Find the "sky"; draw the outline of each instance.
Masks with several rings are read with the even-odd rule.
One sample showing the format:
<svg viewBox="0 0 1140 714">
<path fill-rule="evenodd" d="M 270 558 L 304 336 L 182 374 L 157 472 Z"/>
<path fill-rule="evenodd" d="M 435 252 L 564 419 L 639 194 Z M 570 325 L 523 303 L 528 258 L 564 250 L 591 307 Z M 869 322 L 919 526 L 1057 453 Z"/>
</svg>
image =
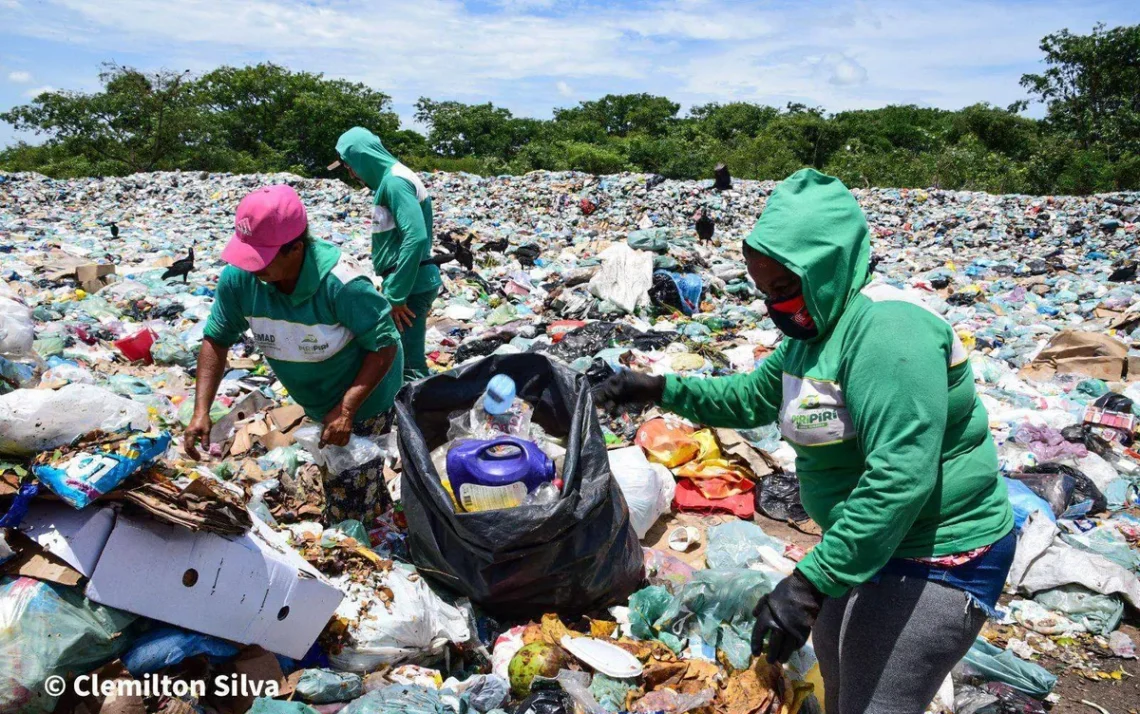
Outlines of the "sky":
<svg viewBox="0 0 1140 714">
<path fill-rule="evenodd" d="M 0 0 L 0 111 L 26 102 L 45 89 L 97 91 L 100 64 L 111 61 L 145 70 L 166 69 L 204 72 L 223 64 L 240 65 L 269 61 L 288 67 L 363 82 L 390 95 L 405 125 L 413 126 L 414 104 L 419 97 L 505 106 L 517 116 L 550 117 L 553 109 L 614 93 L 646 92 L 666 96 L 688 107 L 709 102 L 746 101 L 776 105 L 799 102 L 833 111 L 906 103 L 954 109 L 984 100 L 1002 107 L 1026 96 L 1018 82 L 1022 74 L 1042 70 L 1040 38 L 1063 28 L 1085 34 L 1099 21 L 1111 26 L 1140 23 L 1139 0 L 921 0 L 858 2 L 839 0 L 760 1 L 710 0 L 205 0 Z M 20 135 L 0 121 L 0 147 L 34 136 Z"/>
</svg>

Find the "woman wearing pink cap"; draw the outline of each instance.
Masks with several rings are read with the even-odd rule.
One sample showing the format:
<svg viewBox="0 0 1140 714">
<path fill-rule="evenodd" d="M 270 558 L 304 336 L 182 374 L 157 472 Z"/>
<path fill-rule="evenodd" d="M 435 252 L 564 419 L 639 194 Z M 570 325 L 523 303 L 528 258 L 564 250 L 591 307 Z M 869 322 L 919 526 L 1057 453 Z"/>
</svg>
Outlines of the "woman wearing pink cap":
<svg viewBox="0 0 1140 714">
<path fill-rule="evenodd" d="M 198 459 L 197 443 L 208 445 L 211 426 L 209 411 L 226 368 L 228 349 L 246 333 L 290 394 L 312 420 L 323 423 L 321 444 L 346 445 L 353 431 L 371 428 L 366 422 L 390 409 L 402 384 L 403 352 L 388 301 L 378 293 L 369 278 L 344 261 L 337 247 L 309 236 L 306 212 L 297 193 L 285 184 L 258 189 L 245 197 L 237 208 L 235 233 L 221 255 L 229 265 L 221 273 L 199 356 L 194 417 L 185 433 L 184 448 L 189 456 Z M 383 478 L 336 486 L 347 490 L 345 503 L 369 504 L 383 501 L 382 495 L 361 493 L 358 489 L 383 490 Z M 370 522 L 369 514 L 329 514 Z"/>
</svg>

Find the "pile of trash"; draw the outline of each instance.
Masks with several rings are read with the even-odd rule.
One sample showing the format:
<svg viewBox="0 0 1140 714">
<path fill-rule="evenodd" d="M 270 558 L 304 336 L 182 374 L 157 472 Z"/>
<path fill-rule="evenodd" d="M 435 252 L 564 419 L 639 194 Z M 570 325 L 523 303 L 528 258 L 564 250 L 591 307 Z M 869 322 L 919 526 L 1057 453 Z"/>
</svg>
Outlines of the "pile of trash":
<svg viewBox="0 0 1140 714">
<path fill-rule="evenodd" d="M 822 681 L 809 643 L 783 669 L 752 658 L 748 644 L 756 601 L 793 570 L 818 531 L 800 505 L 793 453 L 774 426 L 742 431 L 707 427 L 657 412 L 595 410 L 589 389 L 621 369 L 680 375 L 725 375 L 754 369 L 782 339 L 745 274 L 740 248 L 775 184 L 736 180 L 729 189 L 653 176 L 537 172 L 520 177 L 423 174 L 434 199 L 438 248 L 462 245 L 474 252 L 474 268 L 448 263 L 426 337 L 434 375 L 404 390 L 384 432 L 328 448 L 248 340 L 235 345 L 213 409 L 209 458 L 192 462 L 178 446 L 193 411 L 195 362 L 238 200 L 257 186 L 288 182 L 307 205 L 311 231 L 367 265 L 370 197 L 339 182 L 275 175 L 172 173 L 64 181 L 28 174 L 0 174 L 0 695 L 0 712 L 455 713 L 687 712 L 799 714 L 822 711 Z M 935 700 L 943 712 L 1044 711 L 1062 671 L 1100 682 L 1127 682 L 1140 587 L 1140 289 L 1136 286 L 1140 193 L 1082 197 L 1027 197 L 933 190 L 856 189 L 871 226 L 876 279 L 918 293 L 952 324 L 968 348 L 1016 515 L 1020 541 L 1001 610 Z M 136 697 L 82 696 L 48 686 L 55 676 L 154 685 Z M 361 514 L 325 479 L 368 470 L 378 511 Z"/>
</svg>

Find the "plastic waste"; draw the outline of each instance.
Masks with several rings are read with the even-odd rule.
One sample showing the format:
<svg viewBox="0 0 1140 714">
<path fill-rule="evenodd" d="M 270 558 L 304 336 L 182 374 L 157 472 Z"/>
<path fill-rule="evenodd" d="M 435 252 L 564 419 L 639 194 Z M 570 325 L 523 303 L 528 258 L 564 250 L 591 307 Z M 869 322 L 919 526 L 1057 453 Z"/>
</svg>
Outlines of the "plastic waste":
<svg viewBox="0 0 1140 714">
<path fill-rule="evenodd" d="M 401 391 L 396 404 L 400 453 L 403 466 L 401 491 L 409 528 L 409 552 L 415 566 L 436 584 L 458 591 L 492 614 L 503 613 L 515 618 L 555 611 L 567 615 L 623 601 L 643 577 L 643 556 L 618 487 L 610 472 L 603 439 L 585 377 L 541 355 L 523 354 L 495 356 L 413 384 Z M 549 434 L 561 438 L 571 447 L 566 454 L 561 498 L 553 504 L 481 513 L 457 513 L 431 462 L 431 448 L 446 441 L 450 414 L 457 409 L 467 409 L 493 375 L 508 374 L 519 385 L 520 397 L 535 406 L 534 420 Z"/>
<path fill-rule="evenodd" d="M 91 671 L 121 655 L 132 643 L 134 636 L 130 628 L 137 616 L 90 602 L 74 589 L 23 577 L 2 577 L 0 581 L 0 711 L 23 712 L 30 714 L 46 714 L 53 711 L 58 697 L 46 693 L 45 684 L 49 676 Z"/>
<path fill-rule="evenodd" d="M 166 451 L 172 439 L 167 431 L 162 433 L 135 434 L 112 440 L 106 440 L 70 455 L 66 462 L 36 463 L 33 469 L 36 478 L 62 499 L 76 509 L 83 509 L 93 501 L 114 490 L 137 471 L 147 466 Z"/>
<path fill-rule="evenodd" d="M 348 576 L 340 576 L 333 581 L 348 595 L 337 608 L 336 615 L 354 623 L 350 631 L 353 642 L 328 658 L 337 670 L 362 673 L 371 671 L 383 665 L 424 658 L 443 651 L 449 642 L 461 643 L 469 640 L 471 635 L 465 614 L 454 606 L 446 603 L 433 592 L 419 574 L 410 573 L 398 566 L 377 576 L 376 582 L 355 582 Z M 378 588 L 387 591 L 390 603 L 380 599 Z"/>
<path fill-rule="evenodd" d="M 33 345 L 35 338 L 35 326 L 31 310 L 13 298 L 0 296 L 0 356 L 12 358 L 21 358 L 33 354 Z"/>
<path fill-rule="evenodd" d="M 295 689 L 298 696 L 306 701 L 318 704 L 351 701 L 361 696 L 363 692 L 363 681 L 357 673 L 339 672 L 327 669 L 307 669 L 302 671 Z"/>
<path fill-rule="evenodd" d="M 700 443 L 693 437 L 694 432 L 692 428 L 669 419 L 657 418 L 646 422 L 638 429 L 635 443 L 645 450 L 649 459 L 671 469 L 682 465 L 696 458 L 701 449 Z"/>
<path fill-rule="evenodd" d="M 84 384 L 69 384 L 58 390 L 33 390 L 21 389 L 0 396 L 0 454 L 27 456 L 71 443 L 81 436 L 96 430 L 115 432 L 126 428 L 145 430 L 149 425 L 148 409 L 143 404 L 117 395 L 99 386 Z"/>
<path fill-rule="evenodd" d="M 1007 491 L 1014 514 L 1014 523 L 1016 528 L 1021 529 L 1023 525 L 1031 513 L 1038 512 L 1051 521 L 1056 522 L 1056 517 L 1049 503 L 1043 499 L 1021 480 L 1006 478 Z"/>
<path fill-rule="evenodd" d="M 1052 690 L 1057 681 L 1057 677 L 1038 665 L 1018 659 L 1012 652 L 1004 651 L 991 644 L 980 636 L 965 656 L 963 662 L 989 680 L 997 680 L 1005 683 L 1026 694 L 1041 699 L 1047 696 Z"/>
<path fill-rule="evenodd" d="M 648 293 L 653 283 L 653 258 L 648 252 L 632 250 L 629 246 L 618 244 L 610 247 L 599 256 L 603 266 L 589 282 L 590 293 L 600 299 L 609 301 L 623 313 L 633 313 L 640 307 L 649 305 L 650 301 Z"/>
<path fill-rule="evenodd" d="M 140 636 L 122 658 L 123 664 L 132 675 L 139 679 L 143 675 L 175 665 L 190 657 L 205 655 L 215 664 L 230 660 L 238 654 L 239 646 L 221 639 L 171 626 L 165 626 L 150 631 Z"/>
<path fill-rule="evenodd" d="M 801 504 L 799 480 L 794 473 L 772 473 L 765 477 L 755 491 L 756 509 L 766 517 L 782 521 L 803 522 L 810 518 Z"/>
<path fill-rule="evenodd" d="M 302 702 L 290 701 L 285 701 L 263 697 L 255 699 L 251 708 L 249 709 L 248 714 L 321 714 L 320 711 Z"/>
<path fill-rule="evenodd" d="M 392 685 L 369 693 L 355 700 L 342 710 L 340 714 L 454 714 L 443 701 L 441 694 L 438 690 L 412 685 Z"/>
<path fill-rule="evenodd" d="M 446 456 L 447 473 L 451 490 L 465 512 L 476 512 L 516 507 L 522 503 L 528 494 L 555 478 L 554 462 L 533 442 L 506 436 L 490 440 L 470 440 L 451 447 Z"/>
<path fill-rule="evenodd" d="M 633 446 L 607 451 L 610 469 L 621 490 L 629 510 L 631 523 L 639 539 L 643 538 L 661 516 L 669 512 L 676 488 L 676 483 L 671 473 L 659 464 L 650 464 L 640 447 Z"/>
<path fill-rule="evenodd" d="M 511 714 L 574 714 L 574 702 L 571 696 L 561 689 L 546 689 L 535 692 L 525 699 L 513 710 Z"/>
<path fill-rule="evenodd" d="M 1078 585 L 1068 585 L 1036 593 L 1033 600 L 1050 609 L 1063 614 L 1071 620 L 1081 625 L 1090 633 L 1105 635 L 1113 631 L 1119 626 L 1124 614 L 1124 603 L 1119 597 L 1099 594 Z"/>
</svg>

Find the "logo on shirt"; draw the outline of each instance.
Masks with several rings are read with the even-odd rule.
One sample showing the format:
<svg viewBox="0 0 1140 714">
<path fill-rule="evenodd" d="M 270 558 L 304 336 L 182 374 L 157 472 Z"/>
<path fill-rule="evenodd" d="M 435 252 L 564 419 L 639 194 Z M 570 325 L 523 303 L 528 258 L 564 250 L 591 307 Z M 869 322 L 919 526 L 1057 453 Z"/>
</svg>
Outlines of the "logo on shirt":
<svg viewBox="0 0 1140 714">
<path fill-rule="evenodd" d="M 328 351 L 330 347 L 330 342 L 326 340 L 323 343 L 316 335 L 310 334 L 302 338 L 298 348 L 301 353 L 307 355 L 319 355 Z"/>
<path fill-rule="evenodd" d="M 275 344 L 275 335 L 271 334 L 257 333 L 253 333 L 255 342 L 260 346 L 261 345 L 269 344 L 270 345 Z"/>
</svg>

